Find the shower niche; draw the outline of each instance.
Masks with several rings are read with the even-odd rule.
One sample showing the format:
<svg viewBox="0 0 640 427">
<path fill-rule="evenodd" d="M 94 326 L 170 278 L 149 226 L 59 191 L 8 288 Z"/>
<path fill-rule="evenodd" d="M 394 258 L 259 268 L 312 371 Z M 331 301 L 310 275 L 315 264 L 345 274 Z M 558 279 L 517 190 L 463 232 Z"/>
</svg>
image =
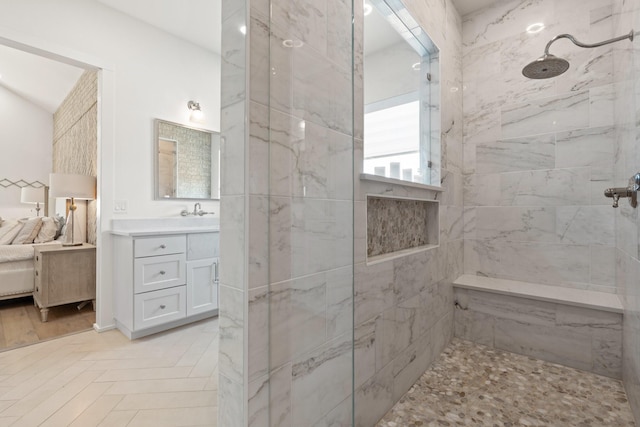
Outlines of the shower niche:
<svg viewBox="0 0 640 427">
<path fill-rule="evenodd" d="M 378 195 L 367 195 L 367 262 L 387 260 L 391 257 L 401 256 L 421 250 L 437 247 L 439 243 L 439 202 L 435 200 L 398 198 Z"/>
</svg>

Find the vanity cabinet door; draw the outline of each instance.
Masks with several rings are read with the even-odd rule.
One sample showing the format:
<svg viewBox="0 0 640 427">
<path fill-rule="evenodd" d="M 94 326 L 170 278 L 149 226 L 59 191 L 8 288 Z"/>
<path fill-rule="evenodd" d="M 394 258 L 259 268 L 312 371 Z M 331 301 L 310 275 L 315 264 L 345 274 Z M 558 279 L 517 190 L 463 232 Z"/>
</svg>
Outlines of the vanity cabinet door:
<svg viewBox="0 0 640 427">
<path fill-rule="evenodd" d="M 213 310 L 218 308 L 218 285 L 217 281 L 218 263 L 218 258 L 205 259 L 187 262 L 187 316 L 192 315 Z"/>
</svg>

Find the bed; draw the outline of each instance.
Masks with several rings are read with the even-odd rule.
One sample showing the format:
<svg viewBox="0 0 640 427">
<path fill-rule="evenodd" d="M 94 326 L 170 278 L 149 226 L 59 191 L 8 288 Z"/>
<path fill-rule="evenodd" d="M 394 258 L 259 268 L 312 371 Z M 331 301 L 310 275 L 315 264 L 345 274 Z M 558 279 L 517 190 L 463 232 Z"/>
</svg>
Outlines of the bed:
<svg viewBox="0 0 640 427">
<path fill-rule="evenodd" d="M 0 241 L 4 244 L 0 244 L 0 300 L 29 296 L 33 295 L 34 285 L 34 247 L 44 245 L 60 245 L 61 243 L 54 240 L 60 229 L 57 218 L 55 220 L 56 226 L 54 230 L 48 230 L 48 235 L 42 224 L 46 221 L 42 218 L 37 219 L 7 220 L 1 222 L 0 231 Z M 22 229 L 11 233 L 7 232 L 7 227 L 15 227 Z M 5 244 L 11 239 L 9 234 L 15 234 L 15 240 L 9 244 Z M 31 230 L 27 230 L 32 223 L 36 223 Z M 34 240 L 43 242 L 41 243 L 33 243 Z"/>
</svg>

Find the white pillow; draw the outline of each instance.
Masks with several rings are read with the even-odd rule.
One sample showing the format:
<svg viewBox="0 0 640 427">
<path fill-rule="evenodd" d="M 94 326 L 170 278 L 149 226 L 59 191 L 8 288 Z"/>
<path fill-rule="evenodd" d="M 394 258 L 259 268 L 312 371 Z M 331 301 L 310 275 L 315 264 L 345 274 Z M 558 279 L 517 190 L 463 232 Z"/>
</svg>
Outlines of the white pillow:
<svg viewBox="0 0 640 427">
<path fill-rule="evenodd" d="M 0 245 L 10 245 L 14 239 L 19 233 L 23 226 L 24 225 L 17 221 L 6 221 L 5 225 L 0 228 Z"/>
<path fill-rule="evenodd" d="M 39 231 L 37 236 L 34 241 L 34 243 L 46 243 L 54 240 L 57 233 L 58 227 L 57 222 L 54 218 L 48 217 L 43 217 L 42 220 L 42 226 Z"/>
<path fill-rule="evenodd" d="M 37 217 L 25 220 L 19 220 L 19 222 L 24 224 L 22 228 L 14 239 L 11 244 L 13 245 L 22 244 L 32 244 L 37 235 L 42 225 L 42 217 Z"/>
</svg>

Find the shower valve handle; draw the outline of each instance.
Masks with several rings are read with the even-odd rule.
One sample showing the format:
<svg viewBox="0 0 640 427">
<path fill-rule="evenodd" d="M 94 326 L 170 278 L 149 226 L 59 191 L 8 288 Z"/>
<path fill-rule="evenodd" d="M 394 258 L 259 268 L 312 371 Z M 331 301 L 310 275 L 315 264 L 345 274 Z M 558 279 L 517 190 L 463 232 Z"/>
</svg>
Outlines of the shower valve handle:
<svg viewBox="0 0 640 427">
<path fill-rule="evenodd" d="M 616 209 L 619 205 L 619 200 L 621 197 L 629 199 L 629 203 L 633 208 L 637 208 L 637 194 L 640 189 L 640 171 L 630 178 L 628 187 L 607 188 L 604 192 L 605 197 L 612 198 L 613 202 L 612 207 Z"/>
</svg>

